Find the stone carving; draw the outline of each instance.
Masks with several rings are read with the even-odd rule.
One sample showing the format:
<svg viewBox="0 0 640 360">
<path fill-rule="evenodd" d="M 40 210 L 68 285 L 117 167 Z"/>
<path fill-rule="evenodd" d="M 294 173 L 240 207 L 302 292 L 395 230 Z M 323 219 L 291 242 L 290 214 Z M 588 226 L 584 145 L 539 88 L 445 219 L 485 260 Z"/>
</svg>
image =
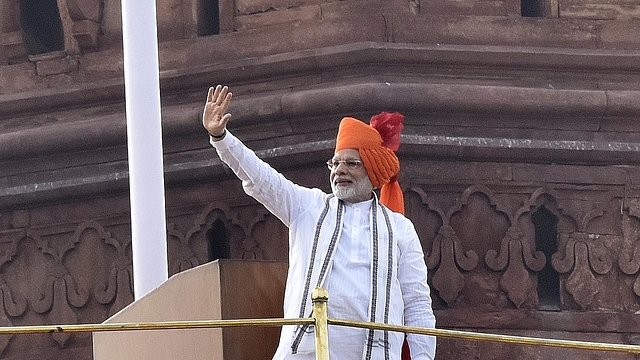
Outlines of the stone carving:
<svg viewBox="0 0 640 360">
<path fill-rule="evenodd" d="M 96 230 L 105 244 L 114 248 L 117 252 L 117 256 L 111 268 L 107 284 L 98 284 L 93 293 L 97 302 L 103 305 L 111 305 L 108 312 L 109 317 L 113 315 L 126 306 L 134 301 L 133 284 L 133 269 L 132 260 L 127 255 L 127 250 L 131 244 L 131 238 L 127 239 L 125 244 L 121 244 L 117 240 L 113 238 L 111 233 L 106 231 L 96 221 L 89 221 L 80 225 L 78 233 L 90 228 Z"/>
<path fill-rule="evenodd" d="M 544 267 L 545 261 L 544 254 L 535 251 L 535 246 L 531 239 L 524 237 L 522 230 L 517 226 L 515 220 L 509 213 L 497 200 L 493 192 L 487 187 L 480 185 L 475 185 L 466 189 L 457 204 L 451 212 L 453 214 L 460 211 L 469 204 L 470 197 L 475 194 L 481 194 L 485 196 L 491 210 L 507 219 L 509 227 L 500 242 L 500 250 L 488 249 L 485 255 L 485 262 L 492 271 L 503 271 L 500 280 L 500 288 L 508 295 L 509 299 L 516 307 L 520 307 L 528 297 L 533 285 L 529 271 L 538 271 Z"/>
<path fill-rule="evenodd" d="M 5 279 L 5 275 L 0 275 L 0 294 L 2 297 L 2 302 L 4 311 L 0 313 L 0 326 L 7 327 L 14 325 L 8 316 L 15 317 L 23 316 L 27 308 L 27 301 L 25 297 L 18 293 L 14 293 L 9 287 Z M 10 263 L 16 254 L 19 241 L 25 237 L 26 233 L 24 229 L 12 229 L 10 230 L 0 231 L 0 235 L 1 243 L 9 243 L 9 249 L 0 256 L 0 269 L 4 268 L 6 264 Z M 7 335 L 0 337 L 0 354 L 2 354 L 10 342 L 14 335 Z"/>
<path fill-rule="evenodd" d="M 256 213 L 249 223 L 243 226 L 245 237 L 242 243 L 242 259 L 246 259 L 257 260 L 264 259 L 264 255 L 260 246 L 260 245 L 252 236 L 255 226 L 265 220 L 269 213 L 265 209 L 261 207 Z"/>
<path fill-rule="evenodd" d="M 460 270 L 470 271 L 474 269 L 478 262 L 478 255 L 473 251 L 464 251 L 464 247 L 449 224 L 449 220 L 452 214 L 459 209 L 460 204 L 446 214 L 440 209 L 433 205 L 435 202 L 429 199 L 425 192 L 421 189 L 413 186 L 410 190 L 419 195 L 423 203 L 440 216 L 443 222 L 433 242 L 431 250 L 426 257 L 427 265 L 429 269 L 436 269 L 432 279 L 432 285 L 438 292 L 440 297 L 451 306 L 458 296 L 464 285 L 464 278 Z"/>
<path fill-rule="evenodd" d="M 546 258 L 543 253 L 539 251 L 535 251 L 535 246 L 530 238 L 525 237 L 520 228 L 511 226 L 508 230 L 501 242 L 500 253 L 490 249 L 485 256 L 485 262 L 492 270 L 499 271 L 504 271 L 500 283 L 502 289 L 507 293 L 509 298 L 518 309 L 527 298 L 530 291 L 533 287 L 533 283 L 530 276 L 529 271 L 539 271 L 545 266 Z"/>
<path fill-rule="evenodd" d="M 570 273 L 565 283 L 565 289 L 570 293 L 577 304 L 584 310 L 591 305 L 595 295 L 600 291 L 600 286 L 594 273 L 601 275 L 607 274 L 612 269 L 613 263 L 612 255 L 603 244 L 603 240 L 606 236 L 588 231 L 589 224 L 595 219 L 602 217 L 605 211 L 608 201 L 592 202 L 597 205 L 591 209 L 584 211 L 584 215 L 576 214 L 572 216 L 577 227 L 576 231 L 559 233 L 559 248 L 557 253 L 552 256 L 552 264 L 554 269 L 562 274 Z M 617 194 L 612 193 L 605 195 L 604 200 L 612 199 Z"/>
<path fill-rule="evenodd" d="M 622 251 L 618 259 L 618 265 L 622 272 L 628 275 L 637 275 L 633 283 L 633 291 L 636 296 L 640 296 L 640 274 L 637 273 L 640 269 L 640 238 L 637 237 L 638 233 L 628 229 L 624 235 L 625 239 L 632 244 L 627 247 L 632 251 L 631 256 L 628 251 Z M 633 199 L 625 199 L 625 209 L 627 215 L 625 219 L 627 223 L 632 223 L 632 222 L 637 224 L 640 219 L 640 198 L 635 198 Z M 629 224 L 627 228 L 632 226 Z"/>
<path fill-rule="evenodd" d="M 568 235 L 568 239 L 561 242 L 566 242 L 564 254 L 556 253 L 552 258 L 553 267 L 560 273 L 567 273 L 571 272 L 565 284 L 567 291 L 572 294 L 575 301 L 580 305 L 582 309 L 586 309 L 591 303 L 594 297 L 599 291 L 599 286 L 593 273 L 594 272 L 601 275 L 608 273 L 612 267 L 613 261 L 609 253 L 598 239 L 599 235 L 583 233 L 573 233 Z"/>
<path fill-rule="evenodd" d="M 502 289 L 507 293 L 509 298 L 517 308 L 521 307 L 527 298 L 534 285 L 529 272 L 531 271 L 536 272 L 541 270 L 545 267 L 546 259 L 544 253 L 535 250 L 535 240 L 531 235 L 525 236 L 524 232 L 516 225 L 518 220 L 523 214 L 531 211 L 535 206 L 536 201 L 540 195 L 535 192 L 531 197 L 510 219 L 511 226 L 502 240 L 499 253 L 494 250 L 489 250 L 485 256 L 485 262 L 494 271 L 504 271 L 500 283 Z M 510 215 L 506 211 L 505 215 Z"/>
<path fill-rule="evenodd" d="M 189 244 L 189 240 L 194 231 L 190 229 L 186 236 L 180 232 L 175 223 L 167 223 L 168 238 L 176 238 L 179 242 L 181 251 L 177 255 L 178 258 L 170 264 L 169 272 L 173 274 L 198 266 L 200 262 Z M 200 231 L 200 226 L 196 226 L 197 231 Z"/>
<path fill-rule="evenodd" d="M 178 241 L 180 245 L 180 249 L 179 254 L 173 254 L 178 257 L 170 264 L 169 272 L 173 274 L 199 265 L 207 261 L 206 255 L 201 255 L 199 260 L 198 254 L 193 249 L 192 242 L 199 242 L 206 243 L 205 235 L 207 231 L 216 220 L 221 219 L 224 224 L 235 225 L 243 230 L 244 236 L 237 247 L 240 249 L 240 258 L 247 259 L 262 259 L 263 255 L 258 243 L 251 236 L 255 225 L 266 218 L 267 212 L 261 208 L 257 212 L 254 218 L 248 223 L 239 219 L 237 213 L 232 211 L 226 204 L 219 202 L 215 202 L 206 206 L 194 220 L 194 225 L 185 234 L 181 233 L 176 224 L 172 222 L 168 224 L 168 235 L 170 239 L 174 239 Z"/>
<path fill-rule="evenodd" d="M 5 280 L 4 275 L 0 279 L 0 292 L 2 296 L 2 300 L 4 311 L 0 313 L 0 327 L 10 327 L 14 325 L 7 315 L 14 317 L 18 317 L 24 314 L 27 308 L 27 303 L 26 298 L 18 294 L 14 295 L 13 294 Z M 0 354 L 2 354 L 9 344 L 14 335 L 7 335 L 0 337 Z"/>
<path fill-rule="evenodd" d="M 613 255 L 605 243 L 617 245 L 619 236 L 615 227 L 602 227 L 602 224 L 610 224 L 612 219 L 611 209 L 615 209 L 620 194 L 617 190 L 606 189 L 596 201 L 585 202 L 583 196 L 576 196 L 576 191 L 590 191 L 590 196 L 603 189 L 563 189 L 559 191 L 547 188 L 536 188 L 522 205 L 517 205 L 513 197 L 500 198 L 484 185 L 475 185 L 466 189 L 452 207 L 446 211 L 438 207 L 436 201 L 423 190 L 415 186 L 407 190 L 418 195 L 423 206 L 443 220 L 434 238 L 430 249 L 425 249 L 427 264 L 432 274 L 431 285 L 449 306 L 453 306 L 467 290 L 463 290 L 471 279 L 480 279 L 482 270 L 477 267 L 478 253 L 483 254 L 486 267 L 492 271 L 500 272 L 499 288 L 516 308 L 537 304 L 537 284 L 536 274 L 544 269 L 548 261 L 553 271 L 567 276 L 560 277 L 559 292 L 566 291 L 582 309 L 588 308 L 601 288 L 599 275 L 609 274 L 613 266 Z M 555 242 L 559 250 L 546 254 L 536 248 L 536 232 L 532 217 L 542 207 L 558 219 Z M 640 270 L 640 246 L 635 243 L 631 248 L 632 255 L 622 257 L 619 261 L 621 270 L 627 274 L 637 274 Z M 497 248 L 491 246 L 491 241 L 500 231 L 504 231 Z M 640 279 L 636 279 L 634 286 L 635 295 L 640 296 Z M 492 298 L 491 285 L 487 284 L 485 301 Z M 498 216 L 487 222 L 487 211 Z M 511 210 L 499 200 L 510 200 Z M 640 210 L 635 209 L 628 212 L 638 214 Z M 639 205 L 628 201 L 629 206 Z"/>
<path fill-rule="evenodd" d="M 463 247 L 454 230 L 448 225 L 443 225 L 439 230 L 438 234 L 434 241 L 432 252 L 427 259 L 428 267 L 433 268 L 438 267 L 433 277 L 432 281 L 435 288 L 438 289 L 441 298 L 449 304 L 452 304 L 464 286 L 464 277 L 458 268 L 468 271 L 472 270 L 477 266 L 478 260 L 477 254 L 471 250 L 463 252 Z"/>
<path fill-rule="evenodd" d="M 552 264 L 554 269 L 562 274 L 570 273 L 565 283 L 565 289 L 571 294 L 578 305 L 583 309 L 587 309 L 592 303 L 595 296 L 600 290 L 600 286 L 594 273 L 601 275 L 608 274 L 613 265 L 612 255 L 603 243 L 606 236 L 589 231 L 589 225 L 604 217 L 606 207 L 614 197 L 621 196 L 617 191 L 609 191 L 599 199 L 595 199 L 589 202 L 589 206 L 582 209 L 578 206 L 573 206 L 574 210 L 571 215 L 576 227 L 575 231 L 558 233 L 558 252 L 552 256 Z M 562 206 L 567 209 L 571 206 Z M 560 250 L 564 248 L 564 254 Z"/>
<path fill-rule="evenodd" d="M 173 254 L 177 258 L 169 264 L 169 272 L 172 274 L 180 272 L 199 265 L 207 261 L 204 255 L 199 259 L 191 244 L 192 241 L 206 243 L 205 233 L 218 218 L 223 218 L 223 222 L 240 226 L 241 221 L 237 218 L 237 214 L 233 212 L 226 204 L 219 202 L 215 202 L 207 205 L 194 220 L 194 224 L 185 234 L 181 233 L 176 224 L 172 222 L 168 223 L 168 238 L 179 240 L 180 248 L 179 254 Z"/>
<path fill-rule="evenodd" d="M 80 240 L 80 235 L 87 227 L 80 226 L 69 240 L 65 242 L 56 248 L 40 234 L 36 231 L 31 229 L 27 230 L 27 236 L 35 240 L 38 247 L 44 255 L 52 258 L 54 262 L 47 275 L 40 286 L 38 298 L 31 301 L 32 307 L 38 314 L 46 314 L 47 321 L 51 324 L 75 324 L 78 320 L 76 313 L 71 307 L 80 308 L 84 306 L 87 302 L 89 297 L 88 292 L 81 288 L 77 287 L 76 283 L 65 267 L 63 261 L 65 254 L 74 248 Z M 58 344 L 60 348 L 64 347 L 71 334 L 67 333 L 55 333 L 51 335 Z"/>
</svg>

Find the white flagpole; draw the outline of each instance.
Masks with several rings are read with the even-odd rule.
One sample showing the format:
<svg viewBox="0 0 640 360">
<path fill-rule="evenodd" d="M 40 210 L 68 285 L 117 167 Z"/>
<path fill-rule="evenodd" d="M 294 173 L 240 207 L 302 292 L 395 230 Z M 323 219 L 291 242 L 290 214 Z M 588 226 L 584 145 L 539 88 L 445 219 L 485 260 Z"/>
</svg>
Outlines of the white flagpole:
<svg viewBox="0 0 640 360">
<path fill-rule="evenodd" d="M 134 286 L 134 294 L 136 301 L 168 279 L 163 162 L 157 29 L 156 8 L 155 0 L 122 0 L 122 17 L 126 113 L 129 172 Z"/>
</svg>

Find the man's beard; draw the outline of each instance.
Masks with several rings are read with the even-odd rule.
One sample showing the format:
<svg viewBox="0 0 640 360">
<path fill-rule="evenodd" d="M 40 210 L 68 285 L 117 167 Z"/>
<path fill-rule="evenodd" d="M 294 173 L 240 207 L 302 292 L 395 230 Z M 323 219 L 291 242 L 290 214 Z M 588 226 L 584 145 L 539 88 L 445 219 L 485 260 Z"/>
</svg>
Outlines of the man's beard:
<svg viewBox="0 0 640 360">
<path fill-rule="evenodd" d="M 373 187 L 369 178 L 367 177 L 357 181 L 351 177 L 352 183 L 348 186 L 337 186 L 333 181 L 331 185 L 333 193 L 338 199 L 349 202 L 357 202 L 364 201 L 370 199 L 371 193 Z"/>
</svg>

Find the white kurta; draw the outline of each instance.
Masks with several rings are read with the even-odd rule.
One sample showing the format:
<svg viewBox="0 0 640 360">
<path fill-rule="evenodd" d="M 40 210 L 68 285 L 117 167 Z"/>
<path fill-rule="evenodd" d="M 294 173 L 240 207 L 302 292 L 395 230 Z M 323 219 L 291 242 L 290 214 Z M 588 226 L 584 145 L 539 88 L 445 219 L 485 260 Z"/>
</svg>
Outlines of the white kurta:
<svg viewBox="0 0 640 360">
<path fill-rule="evenodd" d="M 260 202 L 289 228 L 289 267 L 284 302 L 284 318 L 308 317 L 311 312 L 310 293 L 317 286 L 325 287 L 329 293 L 328 317 L 430 328 L 436 327 L 427 282 L 427 271 L 421 246 L 412 223 L 402 215 L 388 210 L 374 200 L 353 204 L 345 203 L 318 189 L 310 189 L 294 184 L 261 160 L 228 131 L 226 136 L 222 141 L 212 142 L 220 157 L 242 181 L 245 192 Z M 330 359 L 345 360 L 376 359 L 399 360 L 404 334 L 335 326 L 329 326 Z M 313 328 L 303 331 L 296 326 L 283 326 L 279 346 L 273 360 L 294 359 L 315 359 Z M 412 360 L 434 359 L 435 351 L 435 337 L 410 334 L 408 338 Z"/>
</svg>

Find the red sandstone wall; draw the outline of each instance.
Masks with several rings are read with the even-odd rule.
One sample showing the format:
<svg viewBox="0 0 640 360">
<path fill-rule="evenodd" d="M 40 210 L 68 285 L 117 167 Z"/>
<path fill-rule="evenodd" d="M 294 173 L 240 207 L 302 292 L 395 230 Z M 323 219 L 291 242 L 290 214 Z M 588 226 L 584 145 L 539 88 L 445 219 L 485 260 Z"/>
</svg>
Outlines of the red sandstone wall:
<svg viewBox="0 0 640 360">
<path fill-rule="evenodd" d="M 233 131 L 294 180 L 309 186 L 327 188 L 323 161 L 330 156 L 337 121 L 344 113 L 365 119 L 377 110 L 398 109 L 407 115 L 401 174 L 409 217 L 415 221 L 427 258 L 439 326 L 490 332 L 638 344 L 640 297 L 636 248 L 640 233 L 640 174 L 638 108 L 640 34 L 638 4 L 622 1 L 546 1 L 544 18 L 521 18 L 519 1 L 221 1 L 219 35 L 198 36 L 198 3 L 194 1 L 160 0 L 158 10 L 166 163 L 169 269 L 171 274 L 208 261 L 204 232 L 218 220 L 223 223 L 230 243 L 231 257 L 282 260 L 287 257 L 286 228 L 240 191 L 238 182 L 214 159 L 198 120 L 206 87 L 221 81 L 235 90 Z M 4 301 L 0 325 L 89 323 L 102 321 L 131 301 L 131 267 L 119 1 L 58 0 L 65 36 L 65 52 L 27 57 L 18 21 L 17 0 L 0 0 L 0 287 Z M 633 359 L 629 354 L 598 353 L 441 339 L 437 359 Z M 43 335 L 0 338 L 0 359 L 90 359 L 89 335 Z M 546 258 L 536 248 L 532 217 L 542 206 L 558 218 L 556 253 Z M 539 309 L 538 279 L 542 264 L 548 262 L 559 276 L 559 309 Z"/>
<path fill-rule="evenodd" d="M 549 0 L 545 5 L 552 10 L 542 18 L 521 18 L 519 1 L 380 1 L 372 3 L 357 1 L 266 1 L 258 2 L 221 0 L 220 5 L 220 24 L 222 35 L 198 37 L 198 3 L 194 1 L 166 0 L 158 2 L 158 28 L 161 45 L 161 66 L 163 70 L 179 69 L 223 61 L 366 41 L 423 44 L 444 44 L 548 47 L 578 49 L 639 49 L 638 6 L 627 2 L 563 1 Z M 1 0 L 0 41 L 4 76 L 0 80 L 0 94 L 12 93 L 93 81 L 118 78 L 122 75 L 119 1 L 79 0 L 59 0 L 66 41 L 66 53 L 53 56 L 37 56 L 28 61 L 19 29 L 16 0 Z"/>
</svg>

